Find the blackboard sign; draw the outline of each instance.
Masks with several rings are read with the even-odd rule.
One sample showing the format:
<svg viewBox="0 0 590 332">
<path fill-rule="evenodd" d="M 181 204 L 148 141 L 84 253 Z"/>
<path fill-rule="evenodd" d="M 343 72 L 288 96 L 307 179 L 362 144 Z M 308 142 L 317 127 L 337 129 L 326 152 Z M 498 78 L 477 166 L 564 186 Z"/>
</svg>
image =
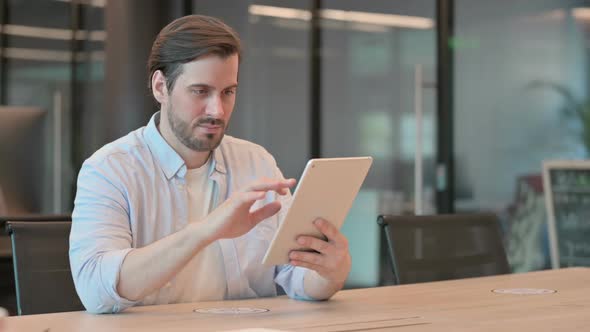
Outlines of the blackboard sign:
<svg viewBox="0 0 590 332">
<path fill-rule="evenodd" d="M 552 268 L 557 268 L 573 266 L 590 266 L 590 160 L 585 161 L 548 161 L 543 163 L 543 178 L 546 201 Z"/>
</svg>

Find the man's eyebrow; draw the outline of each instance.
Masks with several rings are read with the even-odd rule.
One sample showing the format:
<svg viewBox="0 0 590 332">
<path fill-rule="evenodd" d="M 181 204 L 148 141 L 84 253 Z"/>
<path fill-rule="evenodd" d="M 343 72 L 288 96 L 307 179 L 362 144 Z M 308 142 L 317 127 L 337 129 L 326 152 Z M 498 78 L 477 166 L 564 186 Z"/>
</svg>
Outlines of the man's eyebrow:
<svg viewBox="0 0 590 332">
<path fill-rule="evenodd" d="M 188 88 L 206 88 L 214 90 L 216 88 L 213 86 L 208 84 L 202 83 L 195 83 L 190 85 L 189 84 Z M 237 88 L 238 84 L 236 83 L 222 89 L 224 90 L 228 89 Z"/>
<path fill-rule="evenodd" d="M 189 85 L 188 88 L 205 88 L 214 89 L 214 87 L 210 85 L 203 83 L 194 83 Z"/>
</svg>

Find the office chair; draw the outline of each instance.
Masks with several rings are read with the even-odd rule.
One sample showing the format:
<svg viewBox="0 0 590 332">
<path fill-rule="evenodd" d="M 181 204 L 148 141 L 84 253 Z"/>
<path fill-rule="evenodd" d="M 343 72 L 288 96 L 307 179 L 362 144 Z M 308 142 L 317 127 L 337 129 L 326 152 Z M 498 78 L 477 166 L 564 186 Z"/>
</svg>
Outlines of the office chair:
<svg viewBox="0 0 590 332">
<path fill-rule="evenodd" d="M 71 221 L 30 222 L 26 221 L 7 221 L 7 229 L 11 237 L 12 253 L 16 286 L 17 310 L 20 315 L 83 310 L 84 308 L 76 292 L 70 270 L 68 251 L 69 247 L 69 235 L 71 227 Z"/>
<path fill-rule="evenodd" d="M 384 231 L 388 247 L 388 254 L 391 260 L 395 284 L 405 284 L 504 274 L 510 272 L 497 218 L 492 214 L 468 214 L 462 215 L 402 216 L 381 215 L 377 221 Z"/>
<path fill-rule="evenodd" d="M 64 221 L 72 222 L 71 215 L 67 214 L 29 214 L 27 215 L 16 215 L 14 216 L 0 215 L 0 229 L 8 231 L 5 224 L 9 221 L 16 221 L 39 222 Z"/>
<path fill-rule="evenodd" d="M 17 310 L 16 289 L 14 277 L 14 271 L 10 238 L 5 230 L 5 225 L 7 221 L 33 221 L 37 222 L 58 221 L 71 221 L 71 216 L 68 214 L 36 214 L 12 216 L 4 215 L 0 214 L 0 306 L 8 309 L 10 315 L 16 315 L 18 311 Z"/>
<path fill-rule="evenodd" d="M 16 304 L 16 300 L 15 285 L 14 274 L 11 256 L 8 257 L 4 256 L 0 256 L 0 307 L 7 309 L 10 315 L 16 315 L 17 311 Z"/>
</svg>

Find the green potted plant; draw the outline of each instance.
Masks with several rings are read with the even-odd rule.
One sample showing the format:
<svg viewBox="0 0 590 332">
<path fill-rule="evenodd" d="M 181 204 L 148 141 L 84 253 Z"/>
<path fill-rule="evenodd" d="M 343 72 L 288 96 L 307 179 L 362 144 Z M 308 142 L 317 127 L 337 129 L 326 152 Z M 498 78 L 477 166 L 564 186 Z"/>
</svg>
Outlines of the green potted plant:
<svg viewBox="0 0 590 332">
<path fill-rule="evenodd" d="M 556 92 L 563 97 L 565 103 L 561 110 L 567 117 L 577 119 L 580 124 L 580 131 L 578 135 L 584 147 L 587 156 L 590 156 L 590 99 L 580 100 L 576 98 L 569 88 L 561 84 L 539 80 L 530 83 L 530 88 L 548 88 Z"/>
</svg>

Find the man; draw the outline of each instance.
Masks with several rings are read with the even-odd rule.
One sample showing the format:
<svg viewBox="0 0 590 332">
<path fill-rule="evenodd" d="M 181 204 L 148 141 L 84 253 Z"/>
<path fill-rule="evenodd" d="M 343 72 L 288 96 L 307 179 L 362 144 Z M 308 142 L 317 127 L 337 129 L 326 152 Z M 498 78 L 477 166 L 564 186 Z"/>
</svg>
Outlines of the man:
<svg viewBox="0 0 590 332">
<path fill-rule="evenodd" d="M 260 263 L 282 217 L 290 196 L 289 190 L 296 182 L 292 179 L 285 180 L 271 155 L 259 146 L 224 134 L 234 106 L 238 82 L 240 43 L 236 33 L 222 22 L 212 17 L 192 15 L 175 20 L 161 31 L 154 43 L 149 60 L 149 86 L 160 108 L 147 125 L 100 149 L 84 163 L 79 175 L 70 242 L 70 261 L 77 292 L 88 311 L 96 313 L 114 313 L 134 305 L 142 305 L 273 296 L 277 294 L 275 283 L 281 286 L 291 298 L 317 300 L 327 299 L 341 288 L 350 270 L 351 261 L 346 238 L 328 221 L 316 220 L 316 227 L 327 236 L 328 241 L 302 236 L 297 239 L 303 245 L 315 249 L 317 253 L 298 251 L 290 253 L 290 264 L 267 268 Z"/>
</svg>

